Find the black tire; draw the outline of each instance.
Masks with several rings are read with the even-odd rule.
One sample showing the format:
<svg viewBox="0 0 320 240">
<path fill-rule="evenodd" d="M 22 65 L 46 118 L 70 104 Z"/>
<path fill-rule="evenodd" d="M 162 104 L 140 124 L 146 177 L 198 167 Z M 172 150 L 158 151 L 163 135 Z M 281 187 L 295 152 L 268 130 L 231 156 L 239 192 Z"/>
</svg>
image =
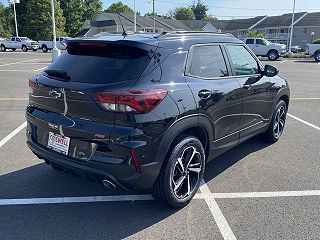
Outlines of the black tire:
<svg viewBox="0 0 320 240">
<path fill-rule="evenodd" d="M 42 50 L 44 53 L 48 52 L 48 49 L 46 45 L 42 45 Z"/>
<path fill-rule="evenodd" d="M 27 49 L 26 45 L 23 45 L 21 49 L 22 49 L 23 52 L 28 52 L 28 47 Z"/>
<path fill-rule="evenodd" d="M 189 204 L 199 188 L 204 173 L 205 165 L 205 152 L 202 143 L 196 137 L 184 135 L 182 136 L 171 145 L 175 147 L 170 149 L 164 162 L 161 170 L 152 190 L 153 195 L 155 199 L 165 202 L 171 207 L 176 208 L 181 208 Z"/>
<path fill-rule="evenodd" d="M 268 59 L 271 61 L 275 61 L 279 58 L 279 54 L 278 51 L 274 50 L 270 50 L 267 55 Z"/>
<path fill-rule="evenodd" d="M 320 62 L 320 51 L 318 51 L 314 54 L 314 58 L 316 62 Z"/>
<path fill-rule="evenodd" d="M 15 47 L 13 50 L 12 48 L 12 51 L 16 51 Z"/>
<path fill-rule="evenodd" d="M 6 49 L 5 45 L 2 44 L 0 47 L 1 51 L 4 52 L 6 51 Z"/>
<path fill-rule="evenodd" d="M 277 142 L 281 136 L 284 130 L 287 112 L 287 106 L 285 102 L 283 100 L 279 100 L 279 101 L 275 107 L 270 124 L 267 131 L 266 132 L 262 134 L 262 137 L 265 141 L 273 143 Z"/>
</svg>

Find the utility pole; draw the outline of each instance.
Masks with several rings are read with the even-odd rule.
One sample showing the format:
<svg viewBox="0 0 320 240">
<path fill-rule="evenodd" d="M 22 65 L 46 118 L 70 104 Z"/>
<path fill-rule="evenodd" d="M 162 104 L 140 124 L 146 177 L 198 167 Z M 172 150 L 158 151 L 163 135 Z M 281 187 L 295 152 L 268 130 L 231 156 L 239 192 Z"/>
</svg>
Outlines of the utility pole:
<svg viewBox="0 0 320 240">
<path fill-rule="evenodd" d="M 56 40 L 55 17 L 54 0 L 51 0 L 51 6 L 52 18 L 52 22 L 53 38 L 53 48 L 51 52 L 52 58 L 52 62 L 56 60 L 58 58 L 60 54 L 60 50 L 58 49 L 57 48 Z"/>
<path fill-rule="evenodd" d="M 16 9 L 15 5 L 16 3 L 20 3 L 20 0 L 10 0 L 10 3 L 13 4 L 14 14 L 15 23 L 16 37 L 18 37 L 18 31 L 17 22 Z"/>
<path fill-rule="evenodd" d="M 296 0 L 293 0 L 293 5 L 292 20 L 290 32 L 289 47 L 289 53 L 291 53 L 292 42 L 293 34 L 294 21 L 295 13 Z"/>
<path fill-rule="evenodd" d="M 153 33 L 155 33 L 155 0 L 153 0 Z"/>
<path fill-rule="evenodd" d="M 134 0 L 134 33 L 138 32 L 137 31 L 136 24 L 137 26 L 137 20 L 136 16 L 137 18 L 136 13 L 136 0 Z"/>
</svg>

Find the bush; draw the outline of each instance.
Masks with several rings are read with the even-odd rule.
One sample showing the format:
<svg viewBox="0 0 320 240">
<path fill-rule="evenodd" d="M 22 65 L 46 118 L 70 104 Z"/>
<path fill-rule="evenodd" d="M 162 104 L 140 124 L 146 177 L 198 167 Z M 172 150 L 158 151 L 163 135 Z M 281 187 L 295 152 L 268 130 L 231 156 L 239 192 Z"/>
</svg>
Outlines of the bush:
<svg viewBox="0 0 320 240">
<path fill-rule="evenodd" d="M 320 39 L 317 39 L 313 41 L 313 44 L 320 44 Z"/>
<path fill-rule="evenodd" d="M 290 57 L 289 54 L 290 53 L 285 53 L 283 56 L 283 58 L 303 58 L 308 58 L 308 56 L 306 56 L 304 52 L 299 52 L 301 53 L 292 53 L 292 56 Z"/>
</svg>

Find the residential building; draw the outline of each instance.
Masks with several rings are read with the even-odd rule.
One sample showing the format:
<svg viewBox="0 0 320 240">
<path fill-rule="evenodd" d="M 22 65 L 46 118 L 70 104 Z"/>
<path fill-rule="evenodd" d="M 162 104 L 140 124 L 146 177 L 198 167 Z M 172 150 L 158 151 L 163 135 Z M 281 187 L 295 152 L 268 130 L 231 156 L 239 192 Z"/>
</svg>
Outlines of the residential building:
<svg viewBox="0 0 320 240">
<path fill-rule="evenodd" d="M 155 32 L 186 31 L 228 32 L 241 39 L 244 39 L 248 30 L 253 30 L 265 34 L 266 38 L 273 42 L 283 43 L 289 46 L 291 24 L 292 20 L 292 13 L 276 16 L 259 16 L 251 18 L 226 20 L 200 21 L 202 20 L 177 20 L 167 19 L 155 16 Z M 78 36 L 90 37 L 112 33 L 121 32 L 124 30 L 129 31 L 134 31 L 134 18 L 133 14 L 123 13 L 118 14 L 112 13 L 108 13 L 104 11 L 98 14 L 96 18 L 91 21 L 86 21 L 81 32 L 78 33 Z M 315 39 L 320 38 L 320 12 L 309 13 L 307 12 L 297 12 L 294 18 L 294 27 L 292 45 L 299 45 L 304 47 Z M 153 17 L 146 17 L 137 15 L 137 31 L 142 32 L 153 32 L 153 26 L 154 22 Z"/>
</svg>

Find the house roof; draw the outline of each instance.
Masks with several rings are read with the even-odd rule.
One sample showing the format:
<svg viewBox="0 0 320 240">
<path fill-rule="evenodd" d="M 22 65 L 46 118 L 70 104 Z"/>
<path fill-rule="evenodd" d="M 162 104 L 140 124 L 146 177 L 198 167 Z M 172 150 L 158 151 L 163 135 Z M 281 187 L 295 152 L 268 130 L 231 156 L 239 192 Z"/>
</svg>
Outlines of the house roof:
<svg viewBox="0 0 320 240">
<path fill-rule="evenodd" d="M 144 28 L 152 28 L 153 26 L 153 17 L 146 17 L 138 15 L 137 16 L 137 27 Z M 159 21 L 155 21 L 155 27 L 158 28 L 164 29 L 166 31 L 171 30 L 167 25 L 163 24 Z M 134 15 L 129 13 L 121 13 L 122 16 L 126 18 L 131 20 L 133 25 L 134 19 Z"/>
<path fill-rule="evenodd" d="M 312 12 L 314 13 L 309 13 L 304 17 L 297 23 L 296 22 L 295 26 L 320 26 L 320 12 Z"/>
<path fill-rule="evenodd" d="M 177 20 L 161 18 L 161 17 L 156 16 L 156 21 L 158 21 L 162 23 L 163 24 L 164 24 L 173 31 L 174 30 L 182 30 L 189 31 L 194 30 L 190 28 L 181 21 Z"/>
<path fill-rule="evenodd" d="M 221 30 L 222 31 L 228 31 L 240 29 L 247 29 L 249 28 L 264 18 L 266 16 L 256 16 L 258 17 L 242 19 L 223 20 L 217 20 L 211 21 L 212 25 Z"/>
<path fill-rule="evenodd" d="M 104 11 L 105 12 L 101 12 L 91 23 L 92 26 L 96 25 L 100 27 L 109 26 L 109 22 L 110 24 L 112 20 L 114 25 L 115 24 L 119 26 L 121 26 L 120 20 L 121 18 L 121 21 L 124 26 L 125 27 L 132 26 L 133 24 L 132 22 L 122 16 L 122 15 L 114 13 L 108 13 Z"/>
<path fill-rule="evenodd" d="M 83 29 L 75 35 L 77 36 L 75 37 L 80 37 L 84 36 L 89 32 L 90 28 L 86 28 L 84 29 Z"/>
<path fill-rule="evenodd" d="M 256 26 L 255 25 L 254 29 L 266 28 L 273 27 L 282 27 L 280 26 L 289 27 L 291 24 L 292 18 L 292 14 L 290 13 L 286 14 L 285 14 L 278 16 L 271 16 L 267 18 Z M 307 12 L 298 12 L 300 13 L 295 13 L 294 21 L 296 21 L 303 16 Z"/>
<path fill-rule="evenodd" d="M 181 22 L 185 25 L 191 30 L 200 30 L 209 23 L 209 21 L 197 20 L 180 20 L 180 22 Z"/>
</svg>

